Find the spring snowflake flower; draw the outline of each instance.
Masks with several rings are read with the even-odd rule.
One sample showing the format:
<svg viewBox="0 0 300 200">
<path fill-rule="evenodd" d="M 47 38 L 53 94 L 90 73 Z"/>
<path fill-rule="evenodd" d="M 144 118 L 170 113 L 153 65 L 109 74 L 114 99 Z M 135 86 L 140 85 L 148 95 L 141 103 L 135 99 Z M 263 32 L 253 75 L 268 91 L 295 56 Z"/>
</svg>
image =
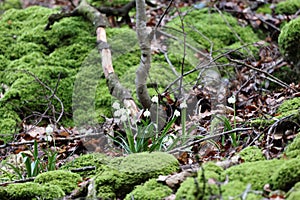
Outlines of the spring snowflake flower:
<svg viewBox="0 0 300 200">
<path fill-rule="evenodd" d="M 187 106 L 186 101 L 183 101 L 180 105 L 180 107 L 181 109 L 186 108 L 187 108 Z"/>
<path fill-rule="evenodd" d="M 117 110 L 114 112 L 114 116 L 119 117 L 122 115 L 121 111 L 119 110 Z"/>
<path fill-rule="evenodd" d="M 118 102 L 114 102 L 112 106 L 115 110 L 119 110 L 120 108 L 120 104 Z"/>
<path fill-rule="evenodd" d="M 127 116 L 126 115 L 123 115 L 120 117 L 120 121 L 125 122 L 127 120 Z"/>
<path fill-rule="evenodd" d="M 177 110 L 174 111 L 174 116 L 177 117 L 179 117 L 180 116 L 180 112 Z"/>
<path fill-rule="evenodd" d="M 158 105 L 158 96 L 153 96 L 151 100 L 153 103 L 157 103 Z"/>
<path fill-rule="evenodd" d="M 146 111 L 142 114 L 146 117 L 150 117 L 150 113 L 151 114 L 149 110 L 147 108 Z"/>
<path fill-rule="evenodd" d="M 45 130 L 46 134 L 48 135 L 52 133 L 54 132 L 52 131 L 54 131 L 52 126 L 50 125 L 48 125 Z"/>
<path fill-rule="evenodd" d="M 233 94 L 229 99 L 228 97 L 228 102 L 229 104 L 233 104 L 236 103 L 236 98 Z"/>
</svg>

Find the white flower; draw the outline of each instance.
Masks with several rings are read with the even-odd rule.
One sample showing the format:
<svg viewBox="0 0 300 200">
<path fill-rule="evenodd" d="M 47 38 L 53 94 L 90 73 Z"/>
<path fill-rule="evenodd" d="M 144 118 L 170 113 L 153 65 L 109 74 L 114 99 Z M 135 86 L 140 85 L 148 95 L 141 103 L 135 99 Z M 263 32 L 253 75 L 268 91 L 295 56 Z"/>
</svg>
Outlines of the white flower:
<svg viewBox="0 0 300 200">
<path fill-rule="evenodd" d="M 127 120 L 127 116 L 126 115 L 122 115 L 120 118 L 121 121 L 124 122 Z"/>
<path fill-rule="evenodd" d="M 153 96 L 151 100 L 153 103 L 157 103 L 158 105 L 158 96 Z"/>
<path fill-rule="evenodd" d="M 180 107 L 181 109 L 186 108 L 187 108 L 187 105 L 185 99 L 180 105 Z"/>
<path fill-rule="evenodd" d="M 45 137 L 45 140 L 49 142 L 53 141 L 52 140 L 52 137 L 49 135 Z"/>
<path fill-rule="evenodd" d="M 168 136 L 164 137 L 162 143 L 167 147 L 169 147 L 173 142 L 174 144 L 174 140 L 176 139 L 176 136 L 173 134 L 169 134 Z"/>
<path fill-rule="evenodd" d="M 146 111 L 142 114 L 146 117 L 150 117 L 150 113 L 151 114 L 149 110 L 147 108 Z"/>
<path fill-rule="evenodd" d="M 233 104 L 236 103 L 236 98 L 233 94 L 229 99 L 228 97 L 228 102 L 229 104 Z"/>
<path fill-rule="evenodd" d="M 114 102 L 112 106 L 113 108 L 117 110 L 120 109 L 120 104 L 118 102 Z"/>
<path fill-rule="evenodd" d="M 48 135 L 52 133 L 53 133 L 53 127 L 50 125 L 47 126 L 45 131 L 47 135 Z"/>
<path fill-rule="evenodd" d="M 179 117 L 180 116 L 180 112 L 176 109 L 174 113 L 175 118 L 176 117 Z"/>
<path fill-rule="evenodd" d="M 121 110 L 117 110 L 114 112 L 114 116 L 118 117 L 122 115 Z"/>
</svg>

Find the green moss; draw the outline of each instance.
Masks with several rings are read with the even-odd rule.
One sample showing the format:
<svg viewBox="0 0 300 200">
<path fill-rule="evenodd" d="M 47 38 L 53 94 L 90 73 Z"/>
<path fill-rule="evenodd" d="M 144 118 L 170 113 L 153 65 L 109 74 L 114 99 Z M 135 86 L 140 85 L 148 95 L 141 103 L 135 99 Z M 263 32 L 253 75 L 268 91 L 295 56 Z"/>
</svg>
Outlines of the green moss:
<svg viewBox="0 0 300 200">
<path fill-rule="evenodd" d="M 125 200 L 131 200 L 132 198 L 132 197 L 136 200 L 149 200 L 162 199 L 172 194 L 172 189 L 171 189 L 167 186 L 157 182 L 156 179 L 150 179 L 150 180 L 145 183 L 145 184 L 137 186 L 131 193 L 127 194 Z"/>
<path fill-rule="evenodd" d="M 101 165 L 106 164 L 109 162 L 109 157 L 106 156 L 106 155 L 98 153 L 92 153 L 88 154 L 82 155 L 74 160 L 67 163 L 60 168 L 62 170 L 66 169 L 67 170 L 68 170 L 85 167 L 88 166 L 95 166 L 96 168 L 97 169 L 101 167 Z M 91 170 L 93 171 L 82 172 L 77 173 L 85 177 L 89 176 L 94 175 L 96 170 Z"/>
<path fill-rule="evenodd" d="M 251 162 L 265 160 L 265 158 L 262 153 L 260 149 L 256 146 L 248 146 L 239 153 L 240 157 L 246 162 Z"/>
<path fill-rule="evenodd" d="M 226 170 L 225 171 L 223 176 L 228 175 L 230 180 L 237 181 L 239 181 L 246 184 L 251 184 L 252 186 L 251 188 L 255 190 L 262 190 L 264 185 L 269 182 L 268 181 L 268 180 L 278 168 L 282 164 L 286 161 L 282 160 L 277 160 L 273 159 L 275 160 L 270 160 L 251 162 L 243 163 L 239 165 L 231 167 Z"/>
<path fill-rule="evenodd" d="M 166 175 L 177 171 L 179 166 L 177 159 L 171 155 L 165 153 L 159 152 L 148 153 L 144 153 L 130 154 L 129 156 L 125 157 L 114 158 L 107 166 L 102 165 L 97 174 L 95 181 L 96 186 L 97 196 L 104 199 L 117 197 L 124 198 L 127 193 L 131 192 L 134 188 L 134 186 L 139 185 L 152 178 L 156 178 L 160 175 Z"/>
<path fill-rule="evenodd" d="M 287 200 L 298 200 L 300 197 L 300 182 L 299 182 L 295 184 L 294 187 L 289 190 L 285 197 L 286 197 Z"/>
<path fill-rule="evenodd" d="M 111 1 L 101 0 L 88 0 L 88 2 L 92 5 L 96 7 L 104 7 L 102 6 L 111 7 L 118 7 L 126 4 L 130 2 L 130 0 L 115 0 Z"/>
<path fill-rule="evenodd" d="M 14 8 L 16 9 L 20 9 L 22 8 L 21 3 L 21 1 L 19 0 L 4 0 L 6 1 L 1 1 L 0 4 L 0 14 L 1 14 L 7 10 Z"/>
<path fill-rule="evenodd" d="M 0 105 L 10 105 L 9 109 L 5 108 L 2 112 L 7 113 L 13 113 L 21 118 L 32 116 L 32 112 L 38 112 L 43 113 L 49 109 L 46 115 L 53 116 L 52 109 L 57 113 L 61 113 L 61 105 L 59 101 L 53 97 L 47 100 L 53 93 L 35 80 L 37 78 L 51 89 L 56 91 L 56 96 L 60 99 L 64 106 L 64 116 L 60 122 L 65 126 L 69 126 L 72 119 L 72 104 L 73 84 L 75 80 L 75 76 L 83 62 L 95 45 L 96 40 L 93 26 L 81 17 L 72 17 L 63 19 L 53 25 L 51 30 L 43 31 L 50 15 L 57 12 L 58 10 L 35 6 L 22 10 L 10 9 L 3 14 L 0 20 L 0 52 L 1 56 L 0 67 L 0 83 L 5 85 L 9 88 L 3 92 L 3 98 L 0 99 Z M 1 129 L 6 132 L 12 125 L 7 126 L 16 118 L 12 117 L 0 122 L 5 129 Z M 27 122 L 30 123 L 35 118 L 28 118 Z M 35 77 L 25 72 L 30 71 Z M 50 102 L 53 109 L 48 108 Z"/>
<path fill-rule="evenodd" d="M 287 61 L 291 62 L 295 67 L 299 68 L 300 64 L 300 50 L 299 52 L 300 46 L 299 42 L 300 40 L 300 18 L 295 18 L 297 19 L 292 20 L 283 27 L 278 38 L 278 42 L 280 50 L 283 55 Z"/>
<path fill-rule="evenodd" d="M 284 164 L 279 167 L 274 173 L 270 179 L 273 187 L 271 188 L 275 189 L 279 189 L 285 191 L 287 191 L 292 188 L 295 184 L 295 183 L 300 182 L 300 171 L 298 170 L 300 167 L 300 160 L 296 158 L 290 160 L 284 161 Z"/>
<path fill-rule="evenodd" d="M 241 27 L 235 18 L 229 15 L 225 14 L 221 15 L 213 12 L 209 13 L 208 9 L 204 9 L 200 10 L 194 10 L 188 13 L 184 18 L 185 28 L 185 32 L 192 43 L 191 44 L 197 48 L 201 49 L 210 49 L 212 43 L 214 51 L 226 48 L 241 46 L 240 42 L 241 42 L 235 34 L 239 34 L 238 35 L 244 44 L 256 42 L 259 40 L 255 34 L 250 27 Z M 176 19 L 167 24 L 181 31 L 181 22 L 179 18 Z M 179 34 L 174 31 L 169 32 L 176 36 Z M 253 51 L 258 49 L 250 47 Z M 204 35 L 205 37 L 201 36 Z"/>
<path fill-rule="evenodd" d="M 18 200 L 20 199 L 25 200 L 29 200 L 38 198 L 40 199 L 51 200 L 57 198 L 61 198 L 66 195 L 65 194 L 59 186 L 53 185 L 41 185 L 37 183 L 29 182 L 25 183 L 21 183 L 13 184 L 8 185 L 5 189 L 10 200 Z"/>
<path fill-rule="evenodd" d="M 285 155 L 289 158 L 296 158 L 300 156 L 300 135 L 299 133 L 295 139 L 294 139 L 292 143 L 288 145 L 285 151 Z"/>
<path fill-rule="evenodd" d="M 78 182 L 82 181 L 81 177 L 77 174 L 68 171 L 60 170 L 54 170 L 56 171 L 51 171 L 40 174 L 36 177 L 34 181 L 35 183 L 39 183 L 45 185 L 56 185 L 60 187 L 66 194 L 71 193 L 77 186 Z"/>
<path fill-rule="evenodd" d="M 276 121 L 273 119 L 266 119 L 256 118 L 258 119 L 254 119 L 246 123 L 249 123 L 250 126 L 259 127 L 259 128 L 263 128 L 267 126 L 271 125 Z"/>
<path fill-rule="evenodd" d="M 288 15 L 296 13 L 300 8 L 300 1 L 298 0 L 285 0 L 287 1 L 282 1 L 277 4 L 275 9 L 275 13 L 278 14 L 286 14 Z"/>
<path fill-rule="evenodd" d="M 272 9 L 269 7 L 272 5 L 268 4 L 263 4 L 263 5 L 259 7 L 256 11 L 256 13 L 268 14 L 272 14 Z"/>
<path fill-rule="evenodd" d="M 284 113 L 296 110 L 297 111 L 300 107 L 300 97 L 295 97 L 297 98 L 293 98 L 285 101 L 281 104 L 277 110 L 277 113 Z"/>
<path fill-rule="evenodd" d="M 212 183 L 214 181 L 220 181 L 223 179 L 222 176 L 223 169 L 220 167 L 212 163 L 208 163 L 203 166 L 204 171 L 200 170 L 198 171 L 197 176 L 198 177 L 190 177 L 185 180 L 180 186 L 176 194 L 176 200 L 186 199 L 187 200 L 206 199 L 204 200 L 209 199 L 213 196 L 221 195 L 218 187 L 216 183 Z M 209 183 L 209 179 L 210 181 L 211 183 Z"/>
<path fill-rule="evenodd" d="M 229 183 L 225 184 L 221 186 L 222 194 L 222 198 L 227 200 L 228 199 L 234 199 L 239 196 L 243 195 L 247 189 L 248 184 L 238 181 L 233 181 L 229 180 Z M 250 191 L 248 189 L 247 196 L 246 200 L 256 200 L 264 198 L 259 193 Z"/>
</svg>

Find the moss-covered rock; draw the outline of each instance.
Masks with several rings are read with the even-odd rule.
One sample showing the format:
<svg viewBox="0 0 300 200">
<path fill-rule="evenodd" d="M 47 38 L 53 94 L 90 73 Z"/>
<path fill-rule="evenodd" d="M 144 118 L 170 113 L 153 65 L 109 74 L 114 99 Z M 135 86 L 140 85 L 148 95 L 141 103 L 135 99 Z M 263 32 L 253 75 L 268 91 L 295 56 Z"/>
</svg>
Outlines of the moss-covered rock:
<svg viewBox="0 0 300 200">
<path fill-rule="evenodd" d="M 93 26 L 81 17 L 72 17 L 63 19 L 53 25 L 51 30 L 43 31 L 50 15 L 58 12 L 58 10 L 35 6 L 23 10 L 11 9 L 7 11 L 1 16 L 0 23 L 1 28 L 0 33 L 0 50 L 1 58 L 0 84 L 6 88 L 3 92 L 3 96 L 0 100 L 1 113 L 6 113 L 0 115 L 0 120 L 1 132 L 6 133 L 14 133 L 16 126 L 20 119 L 31 115 L 34 111 L 43 113 L 48 107 L 50 103 L 58 114 L 61 110 L 60 102 L 54 98 L 48 99 L 53 93 L 35 80 L 38 79 L 56 92 L 57 97 L 61 100 L 64 106 L 64 116 L 61 122 L 65 125 L 71 121 L 69 119 L 72 114 L 72 103 L 73 83 L 78 69 L 85 58 L 94 47 L 96 39 Z M 36 119 L 28 118 L 28 123 Z M 51 113 L 45 113 L 51 116 Z M 10 138 L 4 138 L 5 141 Z"/>
<path fill-rule="evenodd" d="M 6 189 L 8 199 L 13 200 L 21 200 L 19 199 L 26 200 L 30 200 L 39 198 L 40 199 L 50 200 L 58 198 L 61 198 L 65 196 L 65 194 L 62 189 L 58 186 L 49 184 L 50 185 L 41 185 L 37 183 L 32 182 L 28 182 L 26 183 L 21 183 L 11 184 L 7 186 L 6 185 L 5 191 Z M 2 200 L 2 195 L 1 198 Z"/>
<path fill-rule="evenodd" d="M 233 181 L 239 181 L 246 184 L 251 184 L 251 188 L 255 190 L 262 190 L 264 185 L 268 183 L 269 179 L 278 168 L 279 167 L 286 161 L 282 160 L 279 160 L 273 159 L 275 160 L 267 160 L 263 161 L 249 162 L 243 163 L 239 165 L 231 167 L 226 170 L 225 171 L 223 175 L 228 175 L 229 179 Z"/>
<path fill-rule="evenodd" d="M 98 171 L 95 180 L 97 196 L 103 199 L 109 199 L 118 197 L 123 198 L 134 189 L 134 186 L 139 185 L 152 178 L 156 178 L 160 175 L 166 175 L 179 170 L 179 164 L 176 158 L 166 153 L 158 152 L 148 153 L 144 153 L 130 154 L 129 156 L 123 157 L 114 158 L 108 165 L 102 165 Z"/>
<path fill-rule="evenodd" d="M 97 153 L 91 153 L 89 154 L 81 155 L 81 156 L 67 163 L 60 168 L 62 170 L 70 170 L 78 168 L 80 168 L 88 166 L 95 166 L 96 168 L 96 170 L 83 172 L 79 172 L 77 173 L 83 177 L 86 177 L 94 175 L 97 169 L 99 168 L 104 164 L 108 164 L 110 158 L 103 154 Z"/>
<path fill-rule="evenodd" d="M 246 191 L 248 186 L 250 186 L 250 189 L 252 189 L 251 185 L 235 180 L 234 181 L 230 180 L 229 181 L 229 182 L 223 185 L 221 185 L 222 197 L 224 200 L 234 199 L 238 196 L 242 195 Z M 247 200 L 255 200 L 262 199 L 262 195 L 256 192 L 252 192 L 251 190 L 248 190 L 247 195 Z"/>
<path fill-rule="evenodd" d="M 82 181 L 82 179 L 79 175 L 68 171 L 60 170 L 54 170 L 56 171 L 51 171 L 43 173 L 38 175 L 34 181 L 35 183 L 39 183 L 43 185 L 56 185 L 60 187 L 66 194 L 71 193 L 75 188 L 76 190 L 78 182 Z"/>
<path fill-rule="evenodd" d="M 271 178 L 273 189 L 279 189 L 285 191 L 287 191 L 292 188 L 295 184 L 295 183 L 300 182 L 300 170 L 299 172 L 300 164 L 300 159 L 295 158 L 290 160 L 284 161 L 284 165 L 283 163 L 274 173 Z"/>
<path fill-rule="evenodd" d="M 241 27 L 238 23 L 237 19 L 225 13 L 221 15 L 213 10 L 203 9 L 199 10 L 193 10 L 183 17 L 184 29 L 187 38 L 187 42 L 197 48 L 201 49 L 210 49 L 213 43 L 213 50 L 230 49 L 234 49 L 242 46 L 240 45 L 256 42 L 259 40 L 256 34 L 252 30 L 249 26 L 245 27 Z M 179 30 L 182 25 L 179 17 L 167 24 Z M 181 53 L 183 48 L 182 41 L 178 40 L 177 42 L 174 42 L 175 48 L 178 50 L 175 52 Z M 177 35 L 175 31 L 169 33 Z M 257 50 L 256 48 L 248 47 L 253 50 Z M 178 37 L 182 39 L 183 35 Z M 249 56 L 249 53 L 246 55 Z M 244 53 L 247 51 L 243 51 Z"/>
<path fill-rule="evenodd" d="M 286 113 L 298 111 L 298 110 L 300 107 L 300 97 L 295 97 L 297 98 L 293 98 L 285 101 L 281 104 L 277 110 L 277 113 Z"/>
<path fill-rule="evenodd" d="M 300 153 L 300 135 L 299 133 L 295 139 L 294 139 L 292 143 L 288 145 L 285 151 L 285 155 L 289 158 L 296 158 L 298 157 L 299 159 Z"/>
<path fill-rule="evenodd" d="M 136 200 L 158 200 L 168 196 L 172 194 L 172 188 L 171 190 L 168 186 L 161 184 L 163 183 L 158 183 L 156 179 L 150 179 L 150 180 L 145 183 L 145 184 L 137 186 L 131 193 L 127 194 L 125 200 L 131 200 L 132 198 L 132 197 Z"/>
<path fill-rule="evenodd" d="M 291 62 L 296 68 L 299 73 L 300 61 L 300 43 L 299 45 L 300 37 L 300 18 L 296 18 L 288 23 L 283 27 L 279 36 L 278 41 L 279 47 L 281 52 L 287 61 Z M 297 10 L 300 8 L 300 5 L 299 7 Z"/>
<path fill-rule="evenodd" d="M 300 1 L 298 0 L 285 0 L 287 1 L 282 1 L 277 4 L 275 9 L 275 13 L 278 14 L 287 14 L 287 15 L 296 13 L 300 8 Z"/>
<path fill-rule="evenodd" d="M 0 14 L 1 14 L 7 10 L 14 8 L 17 9 L 21 9 L 21 1 L 19 0 L 4 0 L 6 1 L 1 1 L 0 4 Z"/>
<path fill-rule="evenodd" d="M 200 170 L 199 170 L 196 177 L 190 177 L 185 180 L 180 186 L 176 194 L 176 200 L 187 199 L 187 200 L 208 199 L 213 196 L 219 196 L 220 192 L 218 187 L 217 182 L 223 180 L 222 174 L 223 170 L 222 168 L 212 163 L 208 163 L 203 166 L 204 171 Z"/>
<path fill-rule="evenodd" d="M 289 200 L 296 200 L 300 199 L 300 182 L 299 182 L 295 184 L 293 188 L 292 187 L 286 195 L 286 199 Z"/>
<path fill-rule="evenodd" d="M 256 146 L 250 146 L 248 147 L 247 147 L 240 152 L 239 153 L 240 157 L 246 162 L 250 162 L 259 161 L 265 160 L 265 158 L 262 153 L 260 149 Z"/>
</svg>

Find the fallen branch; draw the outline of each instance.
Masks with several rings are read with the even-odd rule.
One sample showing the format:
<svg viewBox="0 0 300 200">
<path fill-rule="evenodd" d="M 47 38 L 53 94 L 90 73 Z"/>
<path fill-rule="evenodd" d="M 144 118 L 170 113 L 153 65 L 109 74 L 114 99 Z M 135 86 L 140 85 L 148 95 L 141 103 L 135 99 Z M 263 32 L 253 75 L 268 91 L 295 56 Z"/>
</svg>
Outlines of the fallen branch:
<svg viewBox="0 0 300 200">
<path fill-rule="evenodd" d="M 183 146 L 176 148 L 172 150 L 168 151 L 168 153 L 172 154 L 180 151 L 187 148 L 199 143 L 209 140 L 217 138 L 221 136 L 227 135 L 231 133 L 237 132 L 244 131 L 252 130 L 252 128 L 237 128 L 235 129 L 221 133 L 217 134 L 213 134 L 209 136 L 202 138 L 198 140 L 193 141 Z"/>
</svg>

